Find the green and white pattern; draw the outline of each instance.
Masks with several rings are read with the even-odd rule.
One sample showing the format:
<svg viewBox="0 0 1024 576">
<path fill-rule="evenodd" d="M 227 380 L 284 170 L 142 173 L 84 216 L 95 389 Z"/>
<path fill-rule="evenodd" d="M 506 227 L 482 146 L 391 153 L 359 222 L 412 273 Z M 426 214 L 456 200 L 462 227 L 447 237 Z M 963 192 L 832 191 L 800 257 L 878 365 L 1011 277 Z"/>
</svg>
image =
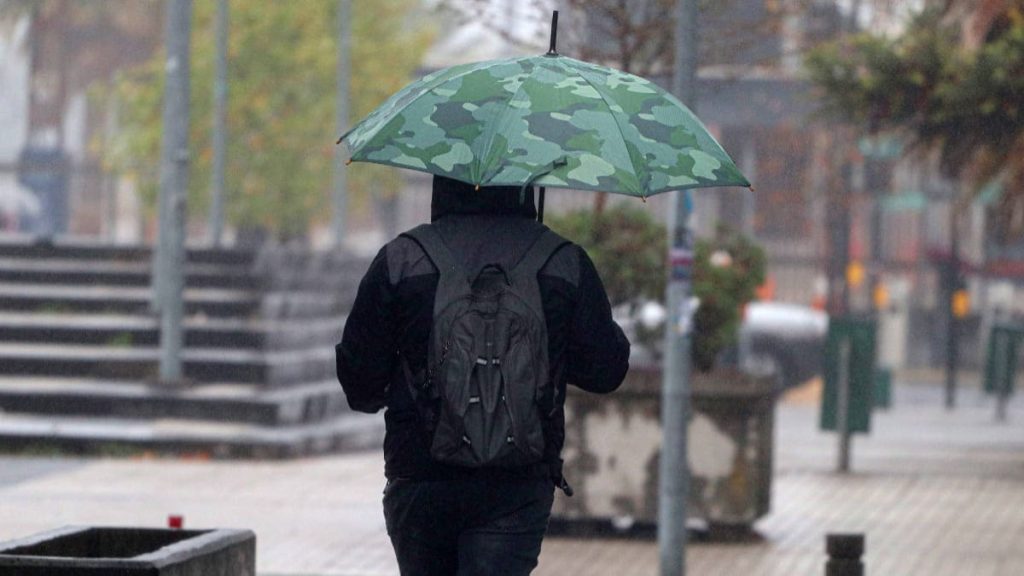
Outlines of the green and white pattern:
<svg viewBox="0 0 1024 576">
<path fill-rule="evenodd" d="M 353 160 L 380 163 L 442 175 L 480 186 L 536 184 L 541 186 L 613 192 L 644 197 L 671 190 L 719 186 L 750 186 L 737 167 L 697 118 L 679 100 L 650 81 L 634 75 L 558 55 L 549 55 L 474 63 L 447 68 L 424 77 L 395 94 L 343 137 Z"/>
</svg>

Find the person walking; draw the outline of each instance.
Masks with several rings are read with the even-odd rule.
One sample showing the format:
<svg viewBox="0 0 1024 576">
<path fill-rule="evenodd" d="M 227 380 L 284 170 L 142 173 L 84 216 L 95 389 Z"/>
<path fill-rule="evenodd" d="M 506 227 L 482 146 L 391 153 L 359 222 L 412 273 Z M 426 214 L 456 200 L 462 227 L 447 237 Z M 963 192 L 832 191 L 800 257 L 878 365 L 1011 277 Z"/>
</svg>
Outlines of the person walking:
<svg viewBox="0 0 1024 576">
<path fill-rule="evenodd" d="M 337 375 L 352 410 L 373 413 L 386 407 L 384 517 L 402 575 L 527 575 L 536 567 L 557 486 L 571 496 L 571 488 L 563 477 L 560 454 L 564 440 L 564 401 L 567 382 L 594 394 L 617 390 L 628 370 L 629 342 L 612 317 L 608 297 L 587 252 L 538 223 L 532 187 L 477 187 L 441 176 L 434 176 L 430 221 L 399 236 L 380 250 L 362 280 L 336 352 Z"/>
</svg>

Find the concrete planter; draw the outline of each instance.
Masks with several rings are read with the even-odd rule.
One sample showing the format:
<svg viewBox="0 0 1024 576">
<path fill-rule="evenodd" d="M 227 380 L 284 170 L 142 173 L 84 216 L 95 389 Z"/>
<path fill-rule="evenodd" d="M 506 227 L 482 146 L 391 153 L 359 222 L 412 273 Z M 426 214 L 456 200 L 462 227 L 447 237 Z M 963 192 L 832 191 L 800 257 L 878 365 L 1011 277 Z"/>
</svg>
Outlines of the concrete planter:
<svg viewBox="0 0 1024 576">
<path fill-rule="evenodd" d="M 0 543 L 0 576 L 63 576 L 108 575 L 129 576 L 255 576 L 255 534 L 247 530 L 180 530 L 100 527 L 65 527 L 22 539 Z"/>
<path fill-rule="evenodd" d="M 632 367 L 621 389 L 610 396 L 598 396 L 570 390 L 566 402 L 565 476 L 577 493 L 569 499 L 559 494 L 554 511 L 555 522 L 609 523 L 620 528 L 656 524 L 658 476 L 661 440 L 660 409 L 661 368 L 657 366 Z M 691 477 L 689 508 L 690 518 L 702 519 L 713 528 L 748 529 L 759 518 L 769 513 L 773 454 L 774 400 L 771 378 L 756 378 L 731 369 L 720 369 L 707 374 L 695 374 L 692 383 L 692 404 L 688 442 Z"/>
</svg>

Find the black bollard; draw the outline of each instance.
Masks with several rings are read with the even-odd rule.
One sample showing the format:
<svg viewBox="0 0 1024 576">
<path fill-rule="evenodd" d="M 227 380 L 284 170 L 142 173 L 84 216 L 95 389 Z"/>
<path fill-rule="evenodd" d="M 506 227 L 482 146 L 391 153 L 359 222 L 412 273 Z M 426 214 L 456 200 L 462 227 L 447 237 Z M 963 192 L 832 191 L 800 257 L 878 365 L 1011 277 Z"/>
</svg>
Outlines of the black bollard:
<svg viewBox="0 0 1024 576">
<path fill-rule="evenodd" d="M 863 534 L 827 534 L 826 539 L 826 548 L 829 559 L 826 564 L 825 576 L 863 576 L 865 572 L 863 563 L 861 559 L 865 549 L 865 538 Z"/>
</svg>

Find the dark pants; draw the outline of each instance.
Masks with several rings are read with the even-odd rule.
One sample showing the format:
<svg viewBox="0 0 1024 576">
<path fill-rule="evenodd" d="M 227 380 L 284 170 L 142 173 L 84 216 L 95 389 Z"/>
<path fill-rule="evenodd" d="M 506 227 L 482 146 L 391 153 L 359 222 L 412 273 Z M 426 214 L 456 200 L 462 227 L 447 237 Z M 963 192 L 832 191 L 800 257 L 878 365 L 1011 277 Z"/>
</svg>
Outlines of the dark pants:
<svg viewBox="0 0 1024 576">
<path fill-rule="evenodd" d="M 512 480 L 500 481 L 476 479 L 441 481 L 416 481 L 399 479 L 389 483 L 384 496 L 384 512 L 388 533 L 394 547 L 402 576 L 451 575 L 526 576 L 536 567 L 554 496 L 554 486 L 550 480 Z"/>
</svg>

